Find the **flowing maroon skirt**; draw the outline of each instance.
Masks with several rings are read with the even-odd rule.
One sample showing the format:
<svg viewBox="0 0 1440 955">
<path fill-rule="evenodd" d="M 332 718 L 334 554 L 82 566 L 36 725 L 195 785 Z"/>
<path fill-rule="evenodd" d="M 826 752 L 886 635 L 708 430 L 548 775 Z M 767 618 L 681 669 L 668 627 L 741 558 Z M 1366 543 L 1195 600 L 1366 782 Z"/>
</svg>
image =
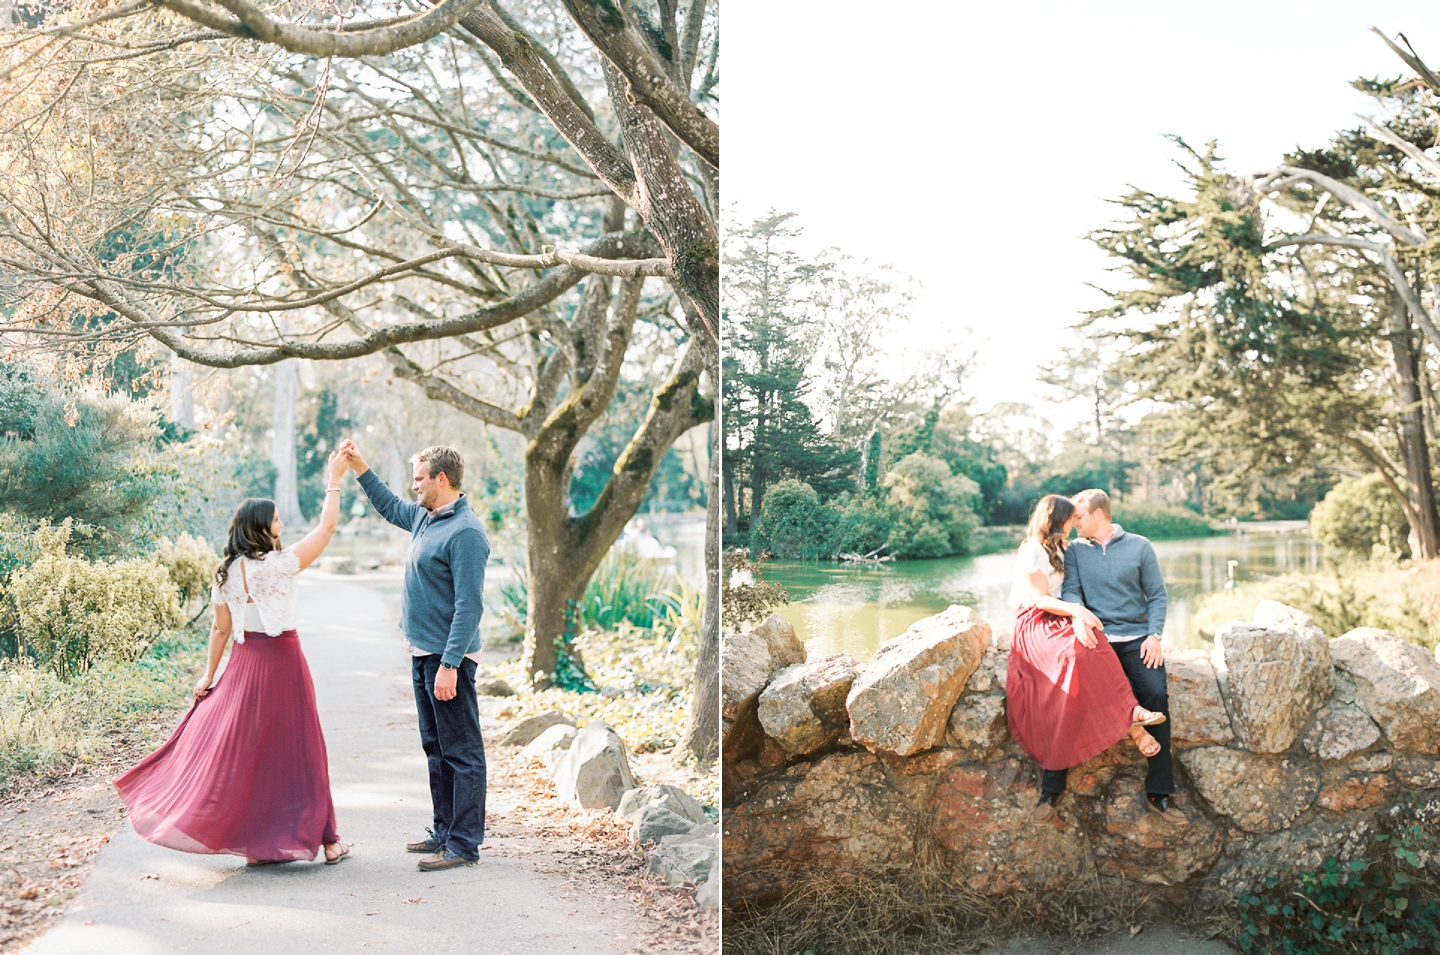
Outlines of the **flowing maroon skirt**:
<svg viewBox="0 0 1440 955">
<path fill-rule="evenodd" d="M 187 852 L 238 855 L 263 860 L 314 860 L 321 845 L 337 841 L 335 814 L 329 786 L 327 754 L 316 707 L 313 682 L 296 633 L 292 630 L 275 637 L 247 632 L 245 642 L 233 645 L 228 666 L 210 692 L 193 706 L 169 739 L 158 749 L 113 782 L 128 811 L 135 832 L 150 842 Z"/>
<path fill-rule="evenodd" d="M 1115 652 L 1102 635 L 1095 649 L 1087 649 L 1074 638 L 1072 620 L 1031 606 L 1016 611 L 1006 679 L 1007 721 L 1010 734 L 1044 770 L 1062 770 L 1078 765 L 1102 752 L 1129 733 L 1137 700 Z"/>
</svg>

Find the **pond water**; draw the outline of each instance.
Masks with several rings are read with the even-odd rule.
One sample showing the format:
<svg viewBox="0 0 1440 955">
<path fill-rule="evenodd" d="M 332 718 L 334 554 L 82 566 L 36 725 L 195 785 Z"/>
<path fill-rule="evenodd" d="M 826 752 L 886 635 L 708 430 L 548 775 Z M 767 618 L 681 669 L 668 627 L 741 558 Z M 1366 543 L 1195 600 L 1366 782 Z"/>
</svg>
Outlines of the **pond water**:
<svg viewBox="0 0 1440 955">
<path fill-rule="evenodd" d="M 1006 606 L 1014 567 L 1013 551 L 980 556 L 896 562 L 876 567 L 827 563 L 767 562 L 762 566 L 765 579 L 788 587 L 792 603 L 774 611 L 793 624 L 812 655 L 844 652 L 864 661 L 872 656 L 879 645 L 921 619 L 958 602 L 974 606 L 999 634 L 1010 631 L 1011 610 Z M 1226 586 L 1228 561 L 1237 561 L 1236 580 L 1242 582 L 1289 572 L 1313 571 L 1321 566 L 1322 546 L 1302 532 L 1303 522 L 1277 524 L 1201 539 L 1154 542 L 1170 599 L 1165 634 L 1167 642 L 1180 647 L 1202 647 L 1208 644 L 1190 624 L 1197 598 Z"/>
</svg>

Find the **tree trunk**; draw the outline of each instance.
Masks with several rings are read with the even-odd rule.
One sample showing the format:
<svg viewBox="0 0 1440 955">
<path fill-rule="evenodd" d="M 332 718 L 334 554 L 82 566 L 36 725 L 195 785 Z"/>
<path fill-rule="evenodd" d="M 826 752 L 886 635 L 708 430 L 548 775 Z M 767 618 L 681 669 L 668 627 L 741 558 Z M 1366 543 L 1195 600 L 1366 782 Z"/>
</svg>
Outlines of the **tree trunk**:
<svg viewBox="0 0 1440 955">
<path fill-rule="evenodd" d="M 1392 325 L 1391 343 L 1398 384 L 1398 397 L 1403 410 L 1400 416 L 1400 443 L 1403 454 L 1408 496 L 1412 505 L 1407 514 L 1411 521 L 1410 542 L 1412 557 L 1426 561 L 1437 556 L 1440 527 L 1434 496 L 1425 431 L 1422 396 L 1418 381 L 1417 359 L 1409 313 L 1403 301 L 1396 295 L 1391 311 Z"/>
<path fill-rule="evenodd" d="M 276 469 L 274 496 L 279 516 L 283 523 L 300 526 L 305 520 L 298 501 L 295 406 L 298 378 L 294 359 L 288 359 L 275 365 L 275 386 L 272 412 L 273 432 L 271 460 Z"/>
<path fill-rule="evenodd" d="M 724 528 L 724 532 L 731 535 L 738 534 L 736 488 L 732 468 L 723 468 Z M 717 449 L 716 454 L 720 453 Z"/>
<path fill-rule="evenodd" d="M 711 431 L 713 441 L 711 449 L 705 542 L 706 582 L 704 611 L 694 683 L 689 709 L 689 724 L 686 735 L 686 751 L 701 767 L 709 767 L 717 755 L 719 743 L 720 682 L 719 678 L 720 546 L 720 474 L 721 428 L 712 422 Z"/>
<path fill-rule="evenodd" d="M 565 559 L 566 547 L 554 539 L 552 524 L 531 520 L 529 524 L 527 539 L 528 591 L 526 645 L 528 678 L 536 688 L 570 685 L 572 658 L 569 643 L 583 627 L 582 601 L 590 574 L 577 574 Z M 527 518 L 534 511 L 527 500 Z"/>
</svg>

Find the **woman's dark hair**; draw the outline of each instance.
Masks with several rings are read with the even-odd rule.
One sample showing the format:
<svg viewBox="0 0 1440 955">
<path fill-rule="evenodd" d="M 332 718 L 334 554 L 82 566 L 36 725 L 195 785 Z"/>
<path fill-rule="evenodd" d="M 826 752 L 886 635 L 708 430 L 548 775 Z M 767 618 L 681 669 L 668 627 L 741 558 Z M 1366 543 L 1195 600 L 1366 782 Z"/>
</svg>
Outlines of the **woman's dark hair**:
<svg viewBox="0 0 1440 955">
<path fill-rule="evenodd" d="M 1063 570 L 1064 564 L 1063 554 L 1066 546 L 1064 526 L 1076 509 L 1070 500 L 1060 495 L 1048 494 L 1039 499 L 1032 514 L 1027 529 L 1027 537 L 1038 540 L 1048 555 L 1054 570 Z"/>
<path fill-rule="evenodd" d="M 227 581 L 231 564 L 240 556 L 261 559 L 267 553 L 278 548 L 271 529 L 276 513 L 276 502 L 266 499 L 247 499 L 239 505 L 229 525 L 228 538 L 223 550 L 223 559 L 215 573 L 216 584 L 223 587 Z"/>
</svg>

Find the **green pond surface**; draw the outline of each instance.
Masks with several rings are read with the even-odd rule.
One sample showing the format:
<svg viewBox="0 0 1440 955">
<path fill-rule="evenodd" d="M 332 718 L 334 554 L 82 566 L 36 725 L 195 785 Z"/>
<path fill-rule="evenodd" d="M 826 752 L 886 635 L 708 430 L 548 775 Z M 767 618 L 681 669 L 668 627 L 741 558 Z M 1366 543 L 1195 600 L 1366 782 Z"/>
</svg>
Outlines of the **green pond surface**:
<svg viewBox="0 0 1440 955">
<path fill-rule="evenodd" d="M 915 622 L 957 603 L 974 606 L 999 636 L 1011 629 L 1011 611 L 1007 604 L 1014 568 L 1013 551 L 981 556 L 894 562 L 878 566 L 766 561 L 762 570 L 765 580 L 786 586 L 792 603 L 774 611 L 793 625 L 812 656 L 844 652 L 862 660 L 869 659 L 880 644 L 904 631 Z M 1225 587 L 1228 561 L 1237 561 L 1235 577 L 1239 583 L 1289 572 L 1315 571 L 1321 567 L 1322 546 L 1302 532 L 1287 530 L 1278 532 L 1244 533 L 1180 541 L 1158 541 L 1154 544 L 1168 590 L 1169 604 L 1165 633 L 1167 642 L 1179 647 L 1203 647 L 1209 644 L 1190 624 L 1197 598 Z"/>
</svg>

